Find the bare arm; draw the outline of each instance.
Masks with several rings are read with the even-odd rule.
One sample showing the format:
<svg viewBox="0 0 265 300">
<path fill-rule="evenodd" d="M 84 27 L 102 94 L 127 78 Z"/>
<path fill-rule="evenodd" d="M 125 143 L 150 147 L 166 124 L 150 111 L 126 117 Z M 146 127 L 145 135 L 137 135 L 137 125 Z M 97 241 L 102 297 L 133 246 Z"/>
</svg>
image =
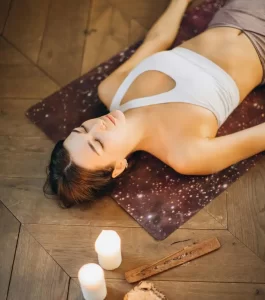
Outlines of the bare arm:
<svg viewBox="0 0 265 300">
<path fill-rule="evenodd" d="M 118 68 L 114 72 L 101 82 L 98 88 L 98 94 L 100 98 L 105 104 L 109 108 L 110 103 L 118 88 L 130 71 L 144 59 L 157 52 L 165 50 L 169 48 L 173 42 L 178 32 L 181 21 L 185 11 L 190 1 L 191 0 L 171 0 L 171 1 L 168 7 L 162 15 L 156 22 L 150 30 L 146 36 L 145 40 L 142 44 L 131 57 Z"/>
<path fill-rule="evenodd" d="M 185 148 L 184 155 L 178 155 L 179 157 L 178 163 L 175 164 L 175 168 L 178 172 L 190 175 L 202 175 L 211 174 L 222 170 L 244 159 L 248 158 L 265 150 L 265 123 L 261 124 L 248 129 L 225 136 L 209 139 L 200 139 L 189 142 Z"/>
<path fill-rule="evenodd" d="M 132 69 L 145 58 L 157 52 L 165 50 L 169 48 L 173 42 L 178 32 L 180 24 L 184 15 L 186 9 L 190 1 L 191 0 L 171 0 L 170 4 L 164 12 L 151 28 L 147 34 L 142 44 L 132 56 L 121 66 L 116 70 L 113 74 L 117 72 L 128 72 Z"/>
<path fill-rule="evenodd" d="M 188 5 L 191 1 L 192 0 L 171 0 L 170 4 L 164 12 L 160 17 L 155 23 L 149 31 L 145 39 L 145 41 L 152 40 L 157 37 L 159 37 L 162 39 L 167 41 L 169 45 L 170 46 L 173 42 L 179 30 L 180 24 L 181 22 Z"/>
</svg>

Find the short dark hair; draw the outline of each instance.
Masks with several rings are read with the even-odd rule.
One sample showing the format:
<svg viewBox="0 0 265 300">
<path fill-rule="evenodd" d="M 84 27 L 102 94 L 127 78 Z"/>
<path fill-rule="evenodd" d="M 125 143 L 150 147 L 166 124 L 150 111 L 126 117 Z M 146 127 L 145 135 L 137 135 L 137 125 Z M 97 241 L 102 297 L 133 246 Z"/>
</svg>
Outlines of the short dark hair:
<svg viewBox="0 0 265 300">
<path fill-rule="evenodd" d="M 57 194 L 61 205 L 66 208 L 71 207 L 72 205 L 84 202 L 91 202 L 98 198 L 100 198 L 111 192 L 114 185 L 115 181 L 112 177 L 113 168 L 109 167 L 99 170 L 90 170 L 77 166 L 71 159 L 68 151 L 63 147 L 64 140 L 60 140 L 55 146 L 52 152 L 49 165 L 47 169 L 48 173 L 46 182 L 44 186 L 44 192 L 47 196 L 47 188 L 50 187 L 53 193 Z"/>
</svg>

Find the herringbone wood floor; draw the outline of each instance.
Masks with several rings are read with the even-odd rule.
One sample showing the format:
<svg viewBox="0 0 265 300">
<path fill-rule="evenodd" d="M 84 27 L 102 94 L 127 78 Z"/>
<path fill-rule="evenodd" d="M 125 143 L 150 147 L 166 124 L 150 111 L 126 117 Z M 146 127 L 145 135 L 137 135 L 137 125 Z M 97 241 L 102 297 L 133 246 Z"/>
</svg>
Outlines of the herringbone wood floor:
<svg viewBox="0 0 265 300">
<path fill-rule="evenodd" d="M 93 247 L 96 237 L 103 228 L 114 228 L 120 234 L 123 244 L 123 264 L 116 272 L 106 272 L 108 287 L 108 300 L 119 300 L 133 287 L 124 281 L 124 271 L 160 258 L 186 245 L 184 241 L 169 247 L 172 242 L 190 239 L 201 239 L 216 236 L 221 240 L 222 249 L 200 259 L 151 278 L 156 284 L 171 300 L 249 300 L 265 299 L 265 164 L 264 160 L 217 199 L 164 241 L 160 242 L 155 241 L 111 199 L 106 198 L 89 208 L 84 206 L 66 210 L 59 208 L 55 202 L 44 197 L 42 191 L 46 167 L 53 144 L 33 125 L 24 116 L 25 110 L 41 99 L 47 96 L 130 44 L 142 37 L 168 4 L 167 0 L 0 0 L 0 227 L 0 300 L 72 300 L 82 299 L 76 278 L 78 269 L 85 263 L 97 261 Z"/>
</svg>

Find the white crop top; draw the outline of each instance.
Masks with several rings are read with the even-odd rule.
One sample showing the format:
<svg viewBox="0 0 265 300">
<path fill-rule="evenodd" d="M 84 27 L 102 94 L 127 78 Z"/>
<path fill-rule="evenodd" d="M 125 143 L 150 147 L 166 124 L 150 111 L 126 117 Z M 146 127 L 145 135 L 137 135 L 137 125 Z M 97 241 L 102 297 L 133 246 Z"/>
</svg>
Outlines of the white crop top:
<svg viewBox="0 0 265 300">
<path fill-rule="evenodd" d="M 181 47 L 177 47 L 169 51 L 164 51 L 153 54 L 138 64 L 127 76 L 118 89 L 113 99 L 110 108 L 110 112 L 117 109 L 124 112 L 130 109 L 151 105 L 176 102 L 187 103 L 197 105 L 205 108 L 213 112 L 217 119 L 219 128 L 238 105 L 240 100 L 239 90 L 235 82 L 230 75 L 217 65 L 208 59 L 190 50 Z M 124 104 L 120 104 L 129 87 L 138 76 L 144 72 L 149 70 L 159 71 L 169 76 L 175 81 L 176 86 L 169 91 L 155 95 L 131 100 Z"/>
</svg>

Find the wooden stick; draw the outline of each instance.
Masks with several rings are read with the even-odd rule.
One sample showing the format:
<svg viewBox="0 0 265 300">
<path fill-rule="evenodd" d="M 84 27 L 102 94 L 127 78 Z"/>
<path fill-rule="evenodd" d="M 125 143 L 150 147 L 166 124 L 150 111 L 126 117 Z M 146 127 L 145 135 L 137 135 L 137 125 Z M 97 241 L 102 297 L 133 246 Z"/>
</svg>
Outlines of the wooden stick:
<svg viewBox="0 0 265 300">
<path fill-rule="evenodd" d="M 150 265 L 145 265 L 129 271 L 125 273 L 125 277 L 128 282 L 131 283 L 137 282 L 154 275 L 160 273 L 164 271 L 183 264 L 212 252 L 220 248 L 221 246 L 217 238 L 211 238 L 213 239 L 206 240 L 194 245 L 188 246 L 180 250 L 173 254 L 162 259 L 157 261 Z"/>
</svg>

